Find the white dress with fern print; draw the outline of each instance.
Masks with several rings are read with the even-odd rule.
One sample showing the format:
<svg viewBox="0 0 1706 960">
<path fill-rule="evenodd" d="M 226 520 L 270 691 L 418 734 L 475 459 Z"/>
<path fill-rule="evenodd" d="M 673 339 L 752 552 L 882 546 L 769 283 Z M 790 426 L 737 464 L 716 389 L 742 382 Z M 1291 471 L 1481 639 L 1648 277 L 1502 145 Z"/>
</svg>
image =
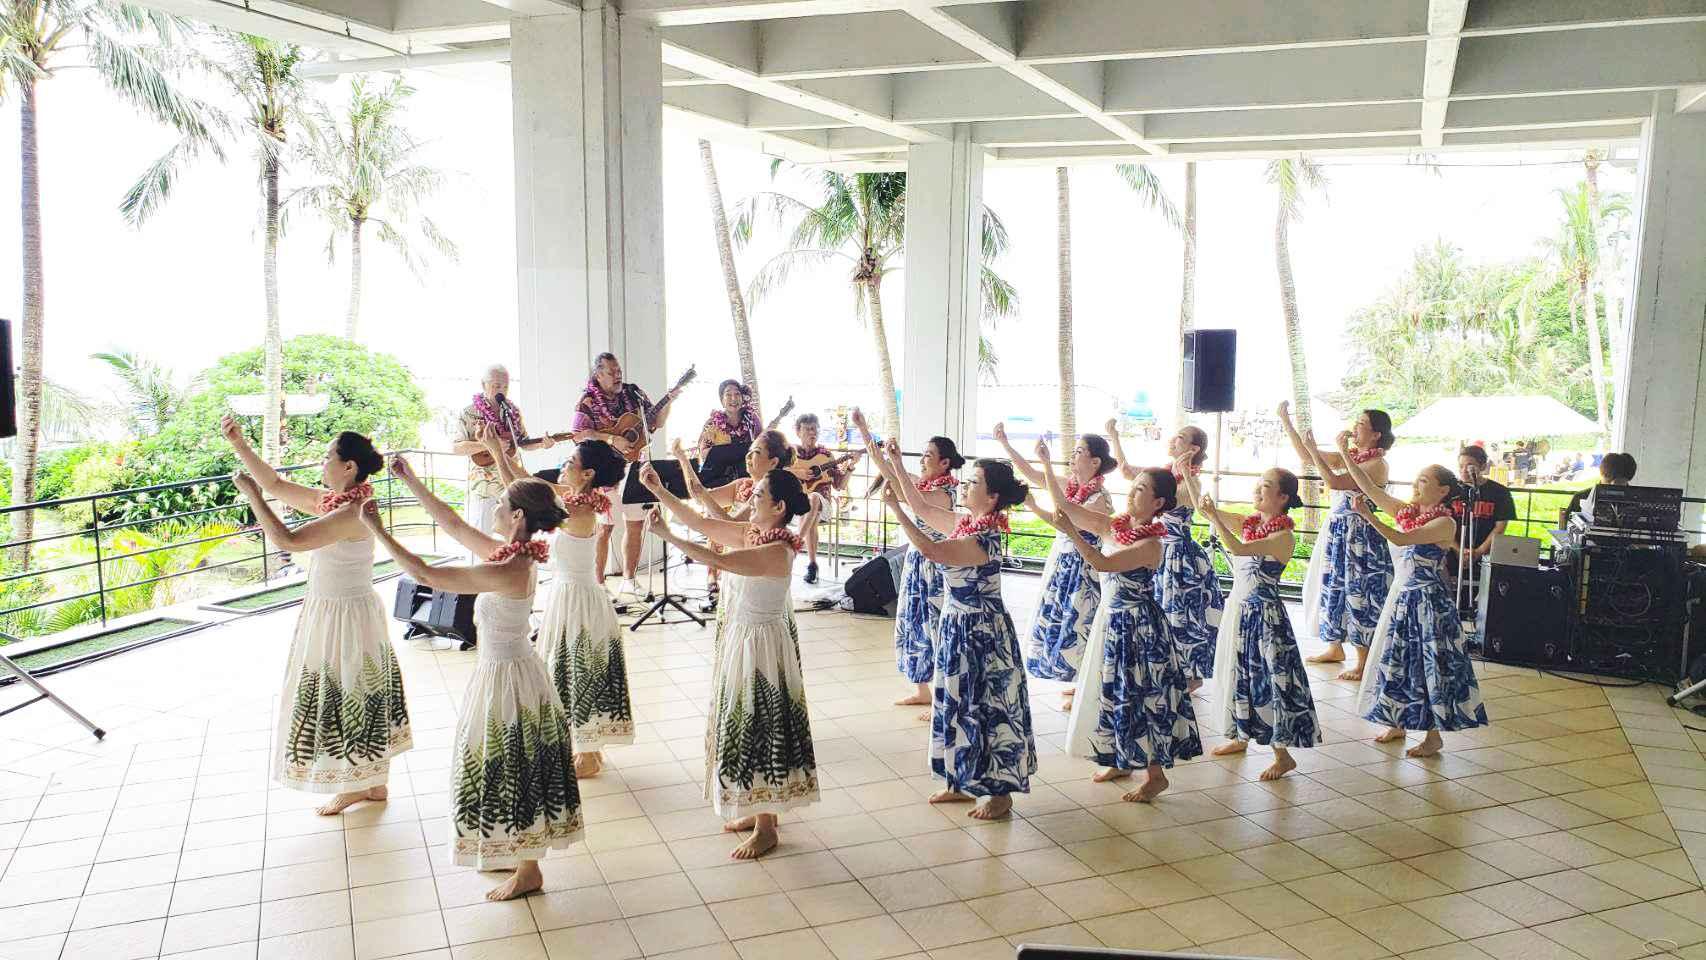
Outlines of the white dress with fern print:
<svg viewBox="0 0 1706 960">
<path fill-rule="evenodd" d="M 539 651 L 568 716 L 576 751 L 593 751 L 607 745 L 633 743 L 634 723 L 629 694 L 621 628 L 612 599 L 596 578 L 596 537 L 578 537 L 560 529 L 553 537 L 550 560 L 553 578 L 546 590 L 544 614 L 538 638 Z"/>
<path fill-rule="evenodd" d="M 410 748 L 412 741 L 401 673 L 390 639 L 386 612 L 372 585 L 374 542 L 367 538 L 336 542 L 312 551 L 306 596 L 299 614 L 286 673 L 272 763 L 274 779 L 287 788 L 314 793 L 354 792 L 387 783 L 390 758 Z"/>
<path fill-rule="evenodd" d="M 520 860 L 541 860 L 549 849 L 567 847 L 579 839 L 583 830 L 580 796 L 573 767 L 572 740 L 560 699 L 530 641 L 532 597 L 510 598 L 484 592 L 475 602 L 475 619 L 479 637 L 477 666 L 462 699 L 452 754 L 449 813 L 453 863 L 483 870 L 513 869 Z"/>
</svg>

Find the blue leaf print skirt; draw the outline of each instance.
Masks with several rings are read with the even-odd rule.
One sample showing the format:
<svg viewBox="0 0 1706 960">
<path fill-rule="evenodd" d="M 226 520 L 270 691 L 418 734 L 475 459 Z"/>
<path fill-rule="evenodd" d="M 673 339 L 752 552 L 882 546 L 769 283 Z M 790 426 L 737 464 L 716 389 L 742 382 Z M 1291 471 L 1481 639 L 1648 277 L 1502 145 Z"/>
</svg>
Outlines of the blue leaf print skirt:
<svg viewBox="0 0 1706 960">
<path fill-rule="evenodd" d="M 941 565 L 928 560 L 914 548 L 909 546 L 905 554 L 896 613 L 895 637 L 897 668 L 901 674 L 913 683 L 929 683 L 934 676 L 935 640 L 942 608 L 943 572 Z"/>
<path fill-rule="evenodd" d="M 1071 682 L 1075 679 L 1100 601 L 1100 575 L 1087 564 L 1064 535 L 1057 535 L 1044 571 L 1044 582 L 1030 637 L 1029 653 L 1024 662 L 1027 670 L 1033 677 Z M 1086 534 L 1086 540 L 1097 543 L 1095 536 Z"/>
<path fill-rule="evenodd" d="M 1306 577 L 1304 604 L 1306 630 L 1324 642 L 1368 646 L 1378 622 L 1383 604 L 1394 580 L 1392 548 L 1367 521 L 1351 511 L 1352 492 L 1338 491 L 1324 527 L 1316 541 Z"/>
<path fill-rule="evenodd" d="M 1235 565 L 1235 581 L 1218 634 L 1215 672 L 1215 698 L 1225 736 L 1283 747 L 1312 747 L 1322 740 L 1307 674 L 1287 615 L 1278 593 L 1278 580 L 1286 564 L 1264 557 L 1237 557 Z"/>
<path fill-rule="evenodd" d="M 1445 551 L 1435 544 L 1408 547 L 1399 568 L 1404 577 L 1381 620 L 1357 704 L 1359 715 L 1383 726 L 1414 730 L 1458 731 L 1488 724 L 1472 664 L 1463 643 L 1458 613 L 1444 575 Z"/>
<path fill-rule="evenodd" d="M 1218 578 L 1206 549 L 1191 536 L 1191 507 L 1180 506 L 1162 516 L 1168 532 L 1163 540 L 1163 558 L 1154 580 L 1156 598 L 1166 619 L 1169 634 L 1181 652 L 1187 679 L 1205 679 L 1213 676 L 1215 642 L 1224 602 Z"/>
</svg>

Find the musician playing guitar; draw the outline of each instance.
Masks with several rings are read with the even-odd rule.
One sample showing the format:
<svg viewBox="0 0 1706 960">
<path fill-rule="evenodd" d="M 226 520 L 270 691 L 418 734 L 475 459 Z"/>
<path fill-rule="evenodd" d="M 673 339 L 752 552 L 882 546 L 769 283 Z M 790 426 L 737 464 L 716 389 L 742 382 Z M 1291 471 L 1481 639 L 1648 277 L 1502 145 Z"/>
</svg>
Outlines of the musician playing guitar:
<svg viewBox="0 0 1706 960">
<path fill-rule="evenodd" d="M 838 457 L 829 449 L 819 444 L 820 421 L 816 414 L 806 413 L 794 419 L 794 428 L 798 440 L 792 465 L 787 469 L 801 479 L 802 486 L 812 497 L 814 518 L 825 515 L 833 506 L 835 491 L 845 488 L 852 466 L 863 453 L 857 451 Z M 818 580 L 817 546 L 817 529 L 815 522 L 801 530 L 809 558 L 803 582 L 814 585 Z"/>
<path fill-rule="evenodd" d="M 544 449 L 555 445 L 555 440 L 548 436 L 529 438 L 520 410 L 506 395 L 511 375 L 503 365 L 492 365 L 481 380 L 481 393 L 475 395 L 470 405 L 461 412 L 452 449 L 454 453 L 470 458 L 464 513 L 468 522 L 484 533 L 490 533 L 494 508 L 505 487 L 494 461 L 488 456 L 479 437 L 482 427 L 496 434 L 513 455 L 520 439 L 519 449 Z"/>
<path fill-rule="evenodd" d="M 632 462 L 643 456 L 651 434 L 661 430 L 667 418 L 680 383 L 655 404 L 638 385 L 624 382 L 621 364 L 614 354 L 605 352 L 595 359 L 591 375 L 575 408 L 572 437 L 577 443 L 594 438 L 608 442 Z M 625 523 L 623 550 L 624 589 L 637 597 L 645 595 L 634 579 L 642 546 L 644 513 L 642 505 L 621 504 L 619 496 L 611 496 L 611 512 L 602 516 L 596 548 L 598 579 L 603 582 L 608 556 L 611 531 L 618 515 Z M 641 428 L 631 435 L 621 429 L 625 417 L 637 421 Z"/>
</svg>

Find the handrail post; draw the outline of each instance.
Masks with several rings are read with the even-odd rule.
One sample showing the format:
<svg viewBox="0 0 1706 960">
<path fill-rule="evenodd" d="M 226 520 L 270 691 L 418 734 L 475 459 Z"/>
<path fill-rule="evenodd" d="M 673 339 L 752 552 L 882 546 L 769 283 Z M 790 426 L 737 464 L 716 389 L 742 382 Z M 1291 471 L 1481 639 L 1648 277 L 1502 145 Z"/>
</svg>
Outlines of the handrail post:
<svg viewBox="0 0 1706 960">
<path fill-rule="evenodd" d="M 102 626 L 106 626 L 108 622 L 108 611 L 104 578 L 104 568 L 101 540 L 101 520 L 100 501 L 98 497 L 90 502 L 92 514 L 92 534 L 94 541 L 95 567 L 97 583 L 97 597 Z"/>
</svg>

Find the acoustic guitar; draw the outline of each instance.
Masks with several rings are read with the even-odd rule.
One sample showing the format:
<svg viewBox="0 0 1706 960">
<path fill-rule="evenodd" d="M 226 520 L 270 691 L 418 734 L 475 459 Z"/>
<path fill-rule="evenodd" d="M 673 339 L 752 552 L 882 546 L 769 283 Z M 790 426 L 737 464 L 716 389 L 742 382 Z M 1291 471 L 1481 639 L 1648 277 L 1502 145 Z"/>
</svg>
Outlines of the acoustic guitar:
<svg viewBox="0 0 1706 960">
<path fill-rule="evenodd" d="M 640 460 L 644 452 L 643 441 L 650 431 L 650 425 L 645 422 L 643 411 L 627 413 L 621 416 L 607 432 L 625 440 L 628 448 L 622 453 L 627 461 L 634 462 Z M 654 419 L 678 396 L 681 390 L 697 376 L 696 365 L 690 367 L 653 407 Z"/>
<path fill-rule="evenodd" d="M 513 454 L 520 447 L 535 443 L 542 439 L 548 438 L 556 443 L 564 442 L 572 439 L 575 434 L 571 431 L 564 431 L 547 434 L 539 437 L 530 437 L 521 439 L 518 444 L 513 442 L 506 445 L 506 452 Z M 489 451 L 483 449 L 470 456 L 471 461 L 476 465 L 482 467 L 489 467 L 494 465 L 495 461 Z"/>
<path fill-rule="evenodd" d="M 782 407 L 766 426 L 765 429 L 767 431 L 776 429 L 778 425 L 795 407 L 795 400 L 791 395 Z"/>
<path fill-rule="evenodd" d="M 788 470 L 800 479 L 802 487 L 806 493 L 815 493 L 833 485 L 836 479 L 835 471 L 860 456 L 862 452 L 850 453 L 837 457 L 826 451 L 811 458 L 802 459 L 797 456 Z"/>
</svg>

